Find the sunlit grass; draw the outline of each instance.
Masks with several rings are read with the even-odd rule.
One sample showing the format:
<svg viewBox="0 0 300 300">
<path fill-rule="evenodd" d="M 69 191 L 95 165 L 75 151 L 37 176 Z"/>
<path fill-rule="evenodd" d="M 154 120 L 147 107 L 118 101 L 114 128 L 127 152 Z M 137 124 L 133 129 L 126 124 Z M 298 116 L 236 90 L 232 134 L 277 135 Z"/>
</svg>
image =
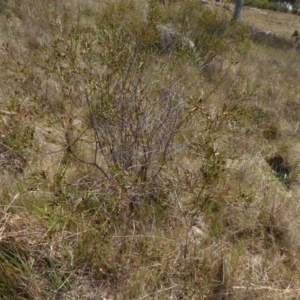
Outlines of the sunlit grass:
<svg viewBox="0 0 300 300">
<path fill-rule="evenodd" d="M 0 298 L 8 299 L 165 299 L 296 299 L 299 294 L 299 226 L 298 181 L 299 125 L 299 54 L 296 47 L 286 50 L 280 49 L 284 39 L 271 44 L 265 41 L 253 42 L 249 27 L 254 11 L 244 9 L 245 24 L 240 26 L 230 22 L 231 16 L 217 5 L 208 7 L 197 1 L 177 1 L 164 5 L 158 1 L 88 1 L 47 1 L 36 1 L 5 1 L 0 4 L 1 17 L 0 134 L 1 201 L 0 206 Z M 265 30 L 263 22 L 271 22 L 285 38 L 290 26 L 294 26 L 294 15 L 289 26 L 278 25 L 287 17 L 270 12 L 256 23 Z"/>
</svg>

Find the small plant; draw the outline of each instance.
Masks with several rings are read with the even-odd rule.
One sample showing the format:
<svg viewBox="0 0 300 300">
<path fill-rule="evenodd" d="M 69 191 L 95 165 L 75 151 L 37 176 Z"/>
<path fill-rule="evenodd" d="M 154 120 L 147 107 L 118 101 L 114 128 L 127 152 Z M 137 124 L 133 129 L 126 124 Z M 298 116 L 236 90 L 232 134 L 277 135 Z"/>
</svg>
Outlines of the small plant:
<svg viewBox="0 0 300 300">
<path fill-rule="evenodd" d="M 32 145 L 34 138 L 34 127 L 30 126 L 31 125 L 20 127 L 19 124 L 15 123 L 17 113 L 11 112 L 4 122 L 2 122 L 2 136 L 0 142 L 0 149 L 1 165 L 5 168 L 17 171 L 18 172 L 22 172 L 27 162 L 27 158 L 30 152 L 29 149 Z"/>
<path fill-rule="evenodd" d="M 4 12 L 5 16 L 7 19 L 11 19 L 12 18 L 12 14 L 11 10 L 7 9 L 5 9 Z"/>
<path fill-rule="evenodd" d="M 89 17 L 92 16 L 93 12 L 92 8 L 91 8 L 87 6 L 85 6 L 82 10 L 82 14 Z"/>
<path fill-rule="evenodd" d="M 8 242 L 2 241 L 0 245 L 1 254 L 0 257 L 1 268 L 0 275 L 0 291 L 1 295 L 5 295 L 5 299 L 17 299 L 17 300 L 26 298 L 34 296 L 30 290 L 31 284 L 29 279 L 26 275 L 26 266 L 28 258 L 28 252 L 19 244 L 11 244 Z"/>
</svg>

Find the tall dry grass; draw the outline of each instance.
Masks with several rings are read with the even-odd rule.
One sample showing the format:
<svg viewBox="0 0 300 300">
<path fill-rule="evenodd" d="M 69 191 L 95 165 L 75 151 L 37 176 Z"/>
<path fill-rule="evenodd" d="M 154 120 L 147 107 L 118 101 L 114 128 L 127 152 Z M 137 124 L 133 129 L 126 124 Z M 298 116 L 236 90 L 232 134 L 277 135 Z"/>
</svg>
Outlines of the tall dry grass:
<svg viewBox="0 0 300 300">
<path fill-rule="evenodd" d="M 283 39 L 271 44 L 266 40 L 254 42 L 247 26 L 232 24 L 226 12 L 195 1 L 177 1 L 164 5 L 160 2 L 116 1 L 110 3 L 94 1 L 28 1 L 1 2 L 1 75 L 0 130 L 1 188 L 0 293 L 3 299 L 200 299 L 296 299 L 299 295 L 298 188 L 298 69 L 299 61 L 297 47 L 282 51 Z M 186 47 L 186 40 L 193 42 L 193 46 Z"/>
</svg>

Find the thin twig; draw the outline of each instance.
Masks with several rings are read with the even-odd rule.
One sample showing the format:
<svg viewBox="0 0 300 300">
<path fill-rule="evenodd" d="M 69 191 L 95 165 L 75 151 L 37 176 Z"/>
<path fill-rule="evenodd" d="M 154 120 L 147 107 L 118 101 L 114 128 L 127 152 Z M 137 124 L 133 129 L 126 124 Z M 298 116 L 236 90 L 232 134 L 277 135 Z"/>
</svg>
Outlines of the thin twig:
<svg viewBox="0 0 300 300">
<path fill-rule="evenodd" d="M 275 288 L 270 286 L 256 286 L 253 285 L 249 286 L 233 286 L 233 289 L 237 290 L 241 289 L 240 290 L 244 289 L 242 290 L 266 290 L 270 291 L 286 293 L 289 292 L 300 292 L 300 289 L 292 289 L 288 288 L 284 289 Z"/>
<path fill-rule="evenodd" d="M 170 287 L 161 289 L 157 291 L 141 297 L 134 299 L 135 300 L 140 300 L 145 299 L 154 295 L 156 295 L 163 292 L 170 290 L 178 286 L 178 284 L 176 284 Z"/>
</svg>

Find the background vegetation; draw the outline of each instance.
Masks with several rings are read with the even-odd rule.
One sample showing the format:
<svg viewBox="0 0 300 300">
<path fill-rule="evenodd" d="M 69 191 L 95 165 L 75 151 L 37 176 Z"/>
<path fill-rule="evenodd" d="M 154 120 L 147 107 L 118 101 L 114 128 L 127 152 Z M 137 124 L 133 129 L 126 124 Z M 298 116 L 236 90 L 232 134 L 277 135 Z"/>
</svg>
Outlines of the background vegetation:
<svg viewBox="0 0 300 300">
<path fill-rule="evenodd" d="M 0 78 L 0 189 L 1 193 L 0 222 L 0 299 L 7 299 L 238 299 L 297 299 L 299 295 L 299 168 L 299 52 L 296 41 L 283 37 L 275 39 L 274 35 L 257 38 L 257 32 L 250 29 L 247 22 L 243 25 L 230 22 L 232 12 L 192 0 L 167 2 L 126 0 L 104 1 L 13 0 L 0 2 L 1 35 Z"/>
</svg>

